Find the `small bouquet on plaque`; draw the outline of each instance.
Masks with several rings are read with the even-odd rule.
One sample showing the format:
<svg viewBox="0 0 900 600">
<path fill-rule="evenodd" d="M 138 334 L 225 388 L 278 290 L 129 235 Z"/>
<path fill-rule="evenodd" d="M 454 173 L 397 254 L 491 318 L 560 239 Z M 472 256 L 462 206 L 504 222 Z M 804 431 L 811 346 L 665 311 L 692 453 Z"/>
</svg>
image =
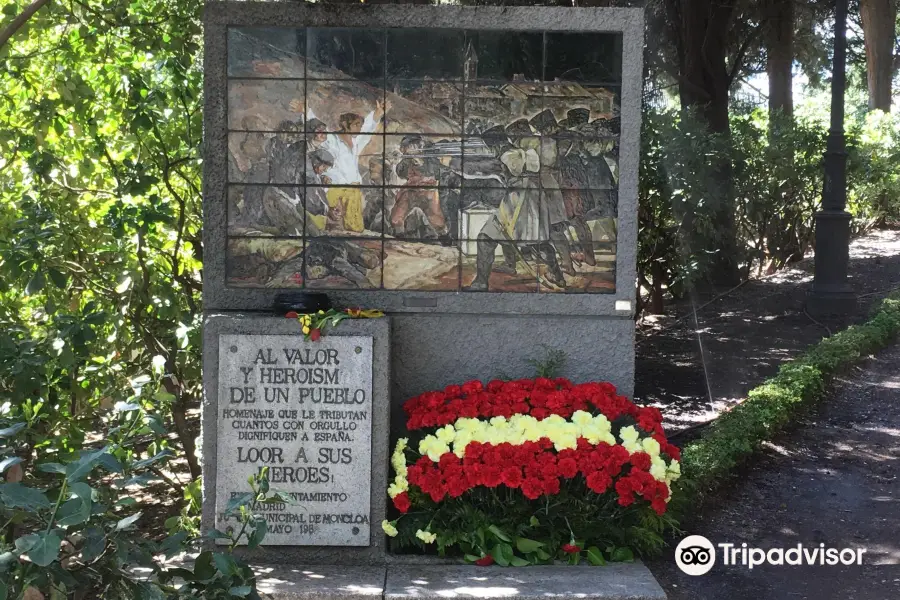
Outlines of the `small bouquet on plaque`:
<svg viewBox="0 0 900 600">
<path fill-rule="evenodd" d="M 327 328 L 335 328 L 342 320 L 353 318 L 377 318 L 385 315 L 381 310 L 353 308 L 341 309 L 330 308 L 326 310 L 319 310 L 314 313 L 307 313 L 299 314 L 293 310 L 285 314 L 286 318 L 297 318 L 300 324 L 301 331 L 306 339 L 312 341 L 318 341 Z"/>
</svg>

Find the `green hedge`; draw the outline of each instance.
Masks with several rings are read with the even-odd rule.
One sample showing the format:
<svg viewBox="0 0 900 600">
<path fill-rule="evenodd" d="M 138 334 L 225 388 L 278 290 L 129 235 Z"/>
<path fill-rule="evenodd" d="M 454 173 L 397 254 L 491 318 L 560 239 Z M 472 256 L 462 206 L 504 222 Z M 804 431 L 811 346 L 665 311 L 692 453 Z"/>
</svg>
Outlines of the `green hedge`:
<svg viewBox="0 0 900 600">
<path fill-rule="evenodd" d="M 730 474 L 735 467 L 755 452 L 761 443 L 771 439 L 795 417 L 799 410 L 822 397 L 827 382 L 835 374 L 885 346 L 900 333 L 900 294 L 894 294 L 881 302 L 874 312 L 872 318 L 863 325 L 853 326 L 821 341 L 799 358 L 783 365 L 777 375 L 751 391 L 745 401 L 717 419 L 700 439 L 685 446 L 682 452 L 682 479 L 678 482 L 673 498 L 675 514 L 687 515 L 698 506 L 708 492 Z"/>
</svg>

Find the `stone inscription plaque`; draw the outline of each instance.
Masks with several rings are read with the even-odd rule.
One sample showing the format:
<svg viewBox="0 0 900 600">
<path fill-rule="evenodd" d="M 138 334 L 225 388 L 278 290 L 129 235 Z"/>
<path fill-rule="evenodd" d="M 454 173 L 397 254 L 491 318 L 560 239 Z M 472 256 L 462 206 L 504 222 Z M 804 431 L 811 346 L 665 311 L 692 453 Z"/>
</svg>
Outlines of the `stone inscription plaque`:
<svg viewBox="0 0 900 600">
<path fill-rule="evenodd" d="M 372 337 L 357 336 L 327 336 L 310 343 L 298 335 L 220 335 L 219 340 L 219 379 L 217 421 L 216 527 L 221 530 L 237 525 L 237 519 L 226 520 L 223 511 L 230 498 L 248 491 L 247 477 L 268 466 L 270 488 L 289 495 L 294 501 L 258 506 L 253 509 L 267 519 L 268 530 L 263 545 L 367 546 L 370 542 L 372 399 Z"/>
</svg>

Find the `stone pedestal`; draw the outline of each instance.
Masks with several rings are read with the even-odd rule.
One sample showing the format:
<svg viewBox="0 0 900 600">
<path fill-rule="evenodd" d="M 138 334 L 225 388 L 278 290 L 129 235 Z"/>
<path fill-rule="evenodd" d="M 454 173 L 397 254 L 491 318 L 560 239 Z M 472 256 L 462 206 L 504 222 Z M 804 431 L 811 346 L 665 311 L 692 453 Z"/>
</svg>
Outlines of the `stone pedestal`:
<svg viewBox="0 0 900 600">
<path fill-rule="evenodd" d="M 441 566 L 401 566 L 346 568 L 334 566 L 311 567 L 307 566 L 278 567 L 266 566 L 255 567 L 260 595 L 267 600 L 437 600 L 449 598 L 488 600 L 545 600 L 549 598 L 592 600 L 666 600 L 666 594 L 646 567 L 640 562 L 616 563 L 601 567 L 558 565 L 515 568 L 481 567 L 449 563 Z"/>
<path fill-rule="evenodd" d="M 206 317 L 204 332 L 203 471 L 204 480 L 203 527 L 223 530 L 235 524 L 223 515 L 229 498 L 248 491 L 247 478 L 267 466 L 270 486 L 292 500 L 254 509 L 267 518 L 268 532 L 257 557 L 278 562 L 322 563 L 341 559 L 364 563 L 383 563 L 386 540 L 379 524 L 385 518 L 389 433 L 389 318 L 347 320 L 316 342 L 305 340 L 295 319 L 247 315 L 212 315 Z"/>
</svg>

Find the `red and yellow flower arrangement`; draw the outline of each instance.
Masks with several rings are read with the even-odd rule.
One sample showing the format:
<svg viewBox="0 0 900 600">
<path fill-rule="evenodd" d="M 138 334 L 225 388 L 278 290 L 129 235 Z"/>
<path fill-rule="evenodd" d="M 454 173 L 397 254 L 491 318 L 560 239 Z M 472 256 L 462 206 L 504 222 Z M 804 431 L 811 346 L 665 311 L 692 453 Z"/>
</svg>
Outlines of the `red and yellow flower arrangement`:
<svg viewBox="0 0 900 600">
<path fill-rule="evenodd" d="M 440 553 L 457 546 L 470 561 L 480 564 L 533 564 L 561 558 L 577 563 L 582 556 L 596 564 L 655 551 L 662 545 L 661 531 L 672 524 L 665 517 L 672 482 L 680 476 L 680 451 L 665 438 L 660 410 L 652 407 L 638 407 L 608 383 L 574 384 L 565 379 L 536 378 L 511 381 L 471 382 L 416 396 L 404 405 L 411 438 L 399 438 L 392 456 L 394 478 L 387 492 L 401 517 L 382 524 L 387 534 L 398 538 L 399 546 L 436 544 Z"/>
</svg>

